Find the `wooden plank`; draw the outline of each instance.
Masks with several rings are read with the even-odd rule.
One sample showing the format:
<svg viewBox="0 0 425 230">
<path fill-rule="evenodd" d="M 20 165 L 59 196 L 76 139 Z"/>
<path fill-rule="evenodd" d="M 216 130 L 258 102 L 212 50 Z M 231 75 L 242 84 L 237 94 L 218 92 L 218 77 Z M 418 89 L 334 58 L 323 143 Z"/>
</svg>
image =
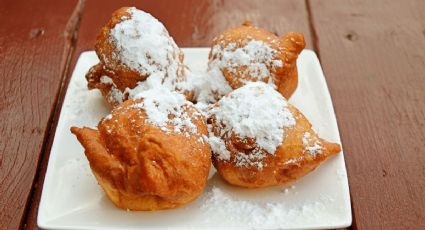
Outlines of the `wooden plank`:
<svg viewBox="0 0 425 230">
<path fill-rule="evenodd" d="M 113 11 L 123 6 L 135 6 L 149 12 L 163 22 L 180 47 L 193 47 L 208 46 L 215 34 L 229 27 L 238 25 L 247 19 L 251 20 L 258 25 L 280 34 L 293 30 L 305 33 L 307 43 L 311 45 L 310 33 L 305 5 L 303 1 L 291 0 L 287 0 L 281 1 L 275 0 L 266 5 L 254 0 L 246 1 L 216 1 L 202 0 L 166 1 L 168 0 L 139 2 L 127 1 L 110 1 L 92 0 L 87 2 L 84 8 L 82 20 L 79 29 L 76 50 L 71 62 L 70 69 L 72 70 L 81 52 L 88 50 L 92 50 L 97 34 L 102 26 L 106 23 Z M 49 139 L 40 169 L 40 178 L 38 178 L 32 203 L 28 216 L 26 224 L 26 229 L 37 229 L 36 219 L 44 176 L 48 161 L 48 157 L 53 139 L 52 134 Z M 64 97 L 64 91 L 59 96 L 58 109 L 61 105 Z M 54 114 L 54 127 L 55 127 L 60 110 Z M 99 9 L 100 4 L 102 6 L 100 11 Z M 50 133 L 55 133 L 53 129 Z"/>
<path fill-rule="evenodd" d="M 353 229 L 425 229 L 425 200 L 424 196 L 425 186 L 425 99 L 425 0 L 398 1 L 377 0 L 373 1 L 361 0 L 356 1 L 344 0 L 313 1 L 310 1 L 313 25 L 318 38 L 316 42 L 332 96 L 338 119 L 348 170 L 354 216 Z"/>
<path fill-rule="evenodd" d="M 72 31 L 67 22 L 75 6 L 75 1 L 71 1 L 37 0 L 17 1 L 3 0 L 0 6 L 0 115 L 0 215 L 1 229 L 15 229 L 19 228 L 25 215 L 32 186 L 46 134 L 50 127 L 51 112 L 54 108 L 59 88 L 63 78 L 64 68 L 69 60 L 68 55 L 73 42 Z"/>
</svg>

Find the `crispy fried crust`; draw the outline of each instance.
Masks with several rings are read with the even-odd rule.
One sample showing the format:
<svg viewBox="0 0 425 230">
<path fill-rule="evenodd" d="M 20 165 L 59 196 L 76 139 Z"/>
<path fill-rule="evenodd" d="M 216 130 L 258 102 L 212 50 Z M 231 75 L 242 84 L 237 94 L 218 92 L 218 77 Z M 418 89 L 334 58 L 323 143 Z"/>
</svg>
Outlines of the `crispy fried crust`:
<svg viewBox="0 0 425 230">
<path fill-rule="evenodd" d="M 103 74 L 108 76 L 112 78 L 114 83 L 119 90 L 123 91 L 127 88 L 133 88 L 136 86 L 137 82 L 145 80 L 148 76 L 143 76 L 135 70 L 133 70 L 121 63 L 119 59 L 113 58 L 113 54 L 116 49 L 115 45 L 110 41 L 110 34 L 115 25 L 127 18 L 132 16 L 128 12 L 129 7 L 123 7 L 113 12 L 113 13 L 111 18 L 107 24 L 101 29 L 101 31 L 97 37 L 95 45 L 95 50 L 98 57 L 99 57 L 102 68 L 98 68 L 102 70 L 99 74 Z M 91 75 L 87 75 L 87 78 L 93 79 L 100 78 L 100 76 L 91 78 Z"/>
<path fill-rule="evenodd" d="M 129 100 L 113 110 L 111 119 L 104 119 L 98 124 L 98 129 L 72 127 L 71 129 L 85 149 L 85 154 L 92 170 L 98 181 L 112 202 L 119 208 L 134 210 L 154 210 L 178 207 L 195 199 L 201 194 L 206 184 L 211 163 L 209 145 L 198 139 L 203 135 L 207 135 L 207 128 L 202 118 L 191 120 L 197 127 L 199 134 L 187 136 L 182 134 L 172 133 L 167 134 L 159 128 L 149 124 L 145 124 L 146 114 L 141 109 L 128 109 L 137 101 Z M 190 114 L 194 112 L 195 108 L 187 108 Z"/>
<path fill-rule="evenodd" d="M 337 144 L 328 142 L 317 135 L 312 128 L 308 120 L 293 106 L 288 107 L 296 120 L 296 125 L 290 128 L 285 128 L 285 137 L 284 141 L 277 149 L 274 155 L 268 154 L 263 162 L 264 167 L 261 169 L 254 166 L 236 166 L 234 161 L 237 153 L 240 152 L 250 153 L 248 152 L 256 147 L 255 140 L 251 139 L 242 139 L 233 134 L 229 140 L 225 140 L 226 147 L 231 153 L 230 161 L 220 160 L 213 153 L 213 164 L 219 173 L 228 183 L 239 186 L 250 188 L 264 187 L 276 185 L 281 185 L 298 179 L 315 169 L 318 165 L 329 157 L 340 152 L 342 148 Z M 310 142 L 320 141 L 322 148 L 321 153 L 311 154 L 306 149 L 303 143 L 303 137 L 306 131 L 311 134 Z M 215 129 L 218 127 L 213 119 L 209 119 Z"/>
<path fill-rule="evenodd" d="M 275 55 L 274 60 L 281 60 L 284 65 L 281 67 L 275 68 L 269 67 L 270 72 L 277 89 L 285 98 L 289 98 L 293 93 L 297 87 L 298 83 L 298 75 L 296 63 L 299 54 L 305 47 L 305 41 L 302 33 L 290 32 L 283 36 L 279 37 L 268 31 L 254 26 L 251 22 L 247 21 L 242 24 L 241 26 L 227 30 L 218 35 L 213 39 L 212 46 L 219 45 L 223 47 L 230 43 L 236 43 L 240 47 L 244 45 L 247 41 L 254 40 L 261 41 L 267 44 L 272 48 L 277 51 L 277 55 Z M 246 66 L 240 66 L 236 72 L 223 69 L 222 71 L 225 78 L 233 89 L 241 88 L 248 81 L 255 81 L 255 78 L 242 74 L 242 70 L 246 69 Z M 213 58 L 210 52 L 210 60 Z M 268 79 L 263 79 L 267 83 Z"/>
</svg>

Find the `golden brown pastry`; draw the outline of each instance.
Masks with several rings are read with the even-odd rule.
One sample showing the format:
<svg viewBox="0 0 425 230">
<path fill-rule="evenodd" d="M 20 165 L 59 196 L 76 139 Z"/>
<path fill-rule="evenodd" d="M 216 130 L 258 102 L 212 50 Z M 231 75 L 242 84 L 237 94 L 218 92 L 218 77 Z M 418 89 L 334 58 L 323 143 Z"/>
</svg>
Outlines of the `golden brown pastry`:
<svg viewBox="0 0 425 230">
<path fill-rule="evenodd" d="M 162 85 L 172 90 L 176 90 L 186 94 L 189 100 L 193 97 L 193 93 L 187 88 L 186 79 L 188 72 L 187 67 L 183 65 L 184 55 L 170 36 L 164 25 L 151 15 L 133 7 L 123 7 L 114 12 L 111 19 L 102 29 L 96 40 L 95 49 L 96 53 L 101 62 L 92 67 L 86 75 L 89 89 L 99 89 L 110 105 L 115 106 L 132 97 L 139 92 L 158 85 Z"/>
<path fill-rule="evenodd" d="M 232 89 L 236 89 L 244 85 L 248 82 L 261 81 L 274 85 L 279 92 L 286 98 L 289 98 L 296 89 L 298 82 L 298 76 L 296 62 L 298 56 L 305 46 L 304 34 L 293 32 L 288 33 L 280 38 L 272 33 L 263 29 L 253 26 L 251 22 L 246 22 L 240 26 L 227 30 L 218 35 L 213 39 L 211 51 L 209 55 L 209 71 L 213 77 L 220 78 L 214 75 L 222 75 Z M 229 92 L 217 90 L 217 94 L 224 95 Z"/>
<path fill-rule="evenodd" d="M 192 103 L 186 101 L 183 95 L 163 89 L 143 91 L 140 99 L 128 100 L 112 110 L 112 114 L 102 119 L 98 125 L 98 129 L 72 127 L 71 129 L 85 149 L 85 153 L 93 173 L 111 201 L 119 208 L 134 210 L 154 210 L 178 207 L 195 199 L 201 194 L 206 184 L 211 163 L 210 148 L 204 137 L 208 132 L 203 116 L 195 109 Z"/>
<path fill-rule="evenodd" d="M 227 96 L 223 97 L 208 113 L 208 122 L 210 130 L 209 142 L 213 152 L 213 163 L 219 174 L 230 184 L 251 188 L 284 184 L 296 180 L 316 168 L 319 164 L 330 156 L 340 152 L 340 146 L 322 139 L 313 131 L 310 123 L 295 107 L 291 105 L 277 92 L 269 85 L 262 82 L 252 82 L 232 92 Z"/>
</svg>

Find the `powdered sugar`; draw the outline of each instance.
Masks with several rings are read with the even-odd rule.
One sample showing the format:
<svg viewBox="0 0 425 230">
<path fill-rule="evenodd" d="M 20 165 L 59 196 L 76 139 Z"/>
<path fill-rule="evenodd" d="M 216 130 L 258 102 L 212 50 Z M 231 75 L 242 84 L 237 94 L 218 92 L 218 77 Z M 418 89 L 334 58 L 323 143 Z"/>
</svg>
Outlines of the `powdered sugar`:
<svg viewBox="0 0 425 230">
<path fill-rule="evenodd" d="M 218 44 L 212 47 L 210 55 L 211 55 L 208 65 L 208 70 L 207 75 L 203 78 L 204 82 L 197 88 L 201 88 L 197 96 L 197 101 L 213 103 L 215 102 L 223 96 L 233 91 L 223 74 L 224 70 L 228 71 L 236 76 L 240 76 L 238 80 L 244 84 L 253 81 L 263 81 L 273 85 L 273 78 L 270 71 L 270 68 L 276 68 L 284 66 L 282 60 L 272 60 L 277 52 L 267 44 L 261 41 L 251 40 L 239 48 L 237 43 L 230 43 L 225 46 L 222 44 Z"/>
<path fill-rule="evenodd" d="M 115 26 L 111 31 L 110 36 L 111 42 L 116 45 L 116 50 L 113 54 L 128 67 L 139 72 L 141 74 L 147 76 L 155 73 L 164 72 L 169 72 L 169 74 L 175 74 L 179 55 L 179 50 L 173 39 L 169 35 L 164 25 L 151 15 L 136 8 L 132 7 L 127 10 L 131 16 L 123 18 L 124 20 L 117 24 Z"/>
<path fill-rule="evenodd" d="M 61 112 L 71 119 L 73 125 L 82 125 L 90 127 L 95 127 L 98 123 L 101 117 L 109 112 L 107 108 L 103 105 L 98 107 L 92 105 L 99 102 L 100 92 L 96 91 L 91 91 L 87 90 L 87 83 L 82 80 L 76 80 L 75 77 L 70 81 L 68 88 L 67 95 L 72 95 L 72 100 L 68 99 L 68 103 L 64 104 L 64 108 L 62 110 L 67 112 Z"/>
<path fill-rule="evenodd" d="M 282 68 L 283 66 L 283 62 L 280 60 L 273 60 L 272 63 L 272 67 L 275 68 Z"/>
<path fill-rule="evenodd" d="M 214 103 L 219 100 L 222 96 L 226 95 L 232 91 L 232 89 L 226 80 L 223 76 L 221 71 L 218 67 L 213 67 L 208 70 L 208 72 L 199 76 L 194 83 L 195 95 L 196 100 L 198 103 L 207 104 Z"/>
<path fill-rule="evenodd" d="M 106 116 L 105 115 L 104 120 L 111 120 L 112 118 L 112 114 L 110 114 Z"/>
<path fill-rule="evenodd" d="M 251 40 L 241 47 L 238 47 L 238 43 L 230 43 L 224 47 L 220 44 L 214 46 L 211 51 L 211 55 L 215 57 L 210 66 L 217 65 L 221 70 L 225 69 L 232 73 L 241 75 L 243 80 L 245 76 L 252 78 L 253 81 L 271 81 L 269 68 L 271 65 L 276 51 L 262 41 Z M 241 67 L 246 67 L 243 71 Z"/>
<path fill-rule="evenodd" d="M 233 223 L 235 227 L 242 223 L 251 227 L 264 229 L 262 228 L 284 228 L 291 225 L 289 224 L 291 223 L 299 221 L 303 222 L 310 221 L 323 217 L 322 213 L 327 204 L 335 202 L 331 197 L 321 196 L 314 201 L 303 201 L 296 205 L 291 205 L 281 201 L 279 202 L 260 202 L 244 199 L 239 199 L 232 197 L 232 195 L 217 187 L 212 187 L 211 191 L 207 193 L 201 209 L 202 213 L 207 217 L 205 221 L 207 223 L 216 221 L 220 219 Z M 209 219 L 209 216 L 213 216 L 215 219 Z"/>
<path fill-rule="evenodd" d="M 106 94 L 107 101 L 112 102 L 118 104 L 122 103 L 125 99 L 125 94 L 119 90 L 110 77 L 106 76 L 101 76 L 100 81 L 102 83 L 108 85 L 112 86 L 111 87 L 107 95 Z"/>
<path fill-rule="evenodd" d="M 288 160 L 283 163 L 285 164 L 298 164 L 305 159 L 304 158 L 303 156 L 302 156 L 298 158 L 294 158 L 288 159 Z"/>
<path fill-rule="evenodd" d="M 208 112 L 208 116 L 212 117 L 216 120 L 215 125 L 219 126 L 220 133 L 219 136 L 223 139 L 229 139 L 232 132 L 241 138 L 254 138 L 258 148 L 252 151 L 248 156 L 243 156 L 247 154 L 239 154 L 235 159 L 237 165 L 246 166 L 254 164 L 261 169 L 262 166 L 261 159 L 265 157 L 263 151 L 273 155 L 277 147 L 283 142 L 284 136 L 284 128 L 295 126 L 295 120 L 292 114 L 287 107 L 287 102 L 281 95 L 270 86 L 262 82 L 252 82 L 232 92 L 227 96 L 221 99 L 216 107 L 214 107 Z M 223 147 L 218 148 L 212 147 L 213 151 L 220 159 L 227 159 L 227 153 L 222 151 Z M 210 133 L 210 138 L 215 134 Z"/>
<path fill-rule="evenodd" d="M 112 79 L 110 77 L 106 76 L 101 76 L 100 78 L 100 82 L 104 84 L 110 84 L 110 85 L 114 84 Z"/>
<path fill-rule="evenodd" d="M 218 153 L 218 158 L 221 160 L 230 160 L 230 153 L 227 149 L 225 145 L 225 143 L 221 138 L 211 135 L 209 136 L 208 142 L 210 145 L 213 152 L 220 153 L 219 155 Z"/>
<path fill-rule="evenodd" d="M 162 23 L 148 13 L 144 12 L 133 7 L 127 9 L 131 17 L 123 17 L 121 22 L 115 25 L 110 34 L 110 40 L 116 47 L 112 55 L 113 58 L 124 64 L 129 68 L 138 72 L 140 75 L 148 77 L 146 81 L 140 82 L 136 89 L 127 89 L 126 92 L 131 98 L 141 91 L 159 86 L 167 88 L 171 90 L 180 89 L 184 90 L 190 87 L 179 81 L 179 77 L 184 79 L 186 68 L 180 60 L 180 50 Z M 137 92 L 131 93 L 132 90 Z"/>
<path fill-rule="evenodd" d="M 113 85 L 108 93 L 107 98 L 108 101 L 110 101 L 114 102 L 118 104 L 122 103 L 124 101 L 124 97 L 125 97 L 123 93 L 114 85 Z"/>
<path fill-rule="evenodd" d="M 323 149 L 322 145 L 321 147 L 321 142 L 318 140 L 314 140 L 311 138 L 311 134 L 309 132 L 305 132 L 302 140 L 305 147 L 305 150 L 309 152 L 310 154 L 314 156 L 314 155 L 322 153 Z"/>
<path fill-rule="evenodd" d="M 265 156 L 261 151 L 255 150 L 248 154 L 242 153 L 240 152 L 235 155 L 235 165 L 239 167 L 246 166 L 254 166 L 260 169 L 262 169 L 264 165 L 263 166 L 262 160 Z"/>
<path fill-rule="evenodd" d="M 164 132 L 170 132 L 181 133 L 186 135 L 191 134 L 197 134 L 197 129 L 196 125 L 192 123 L 192 119 L 201 119 L 200 114 L 195 112 L 191 115 L 187 112 L 189 106 L 194 106 L 189 102 L 187 101 L 183 95 L 176 92 L 172 92 L 165 88 L 156 88 L 144 91 L 135 96 L 135 98 L 143 98 L 143 101 L 132 106 L 132 108 L 140 109 L 144 109 L 148 117 L 146 122 L 161 128 Z"/>
</svg>

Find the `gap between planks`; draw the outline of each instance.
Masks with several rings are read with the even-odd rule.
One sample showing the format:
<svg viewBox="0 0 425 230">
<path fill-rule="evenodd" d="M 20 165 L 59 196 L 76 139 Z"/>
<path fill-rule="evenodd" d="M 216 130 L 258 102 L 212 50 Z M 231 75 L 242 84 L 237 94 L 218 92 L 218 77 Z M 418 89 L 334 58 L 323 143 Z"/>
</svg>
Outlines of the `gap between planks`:
<svg viewBox="0 0 425 230">
<path fill-rule="evenodd" d="M 51 145 L 49 145 L 49 140 L 54 141 L 50 137 L 55 134 L 57 122 L 59 118 L 61 107 L 69 81 L 69 71 L 72 58 L 75 51 L 75 48 L 78 37 L 78 32 L 86 0 L 78 0 L 78 1 L 65 27 L 64 34 L 65 43 L 64 48 L 61 66 L 62 70 L 60 87 L 55 97 L 55 102 L 49 117 L 48 122 L 49 124 L 45 132 L 45 136 L 43 142 L 37 165 L 36 173 L 33 182 L 31 191 L 26 202 L 24 215 L 22 216 L 20 228 L 26 228 L 29 214 L 32 209 L 31 207 L 36 197 L 36 191 L 38 186 L 43 186 L 42 184 L 38 184 L 41 174 L 46 172 L 43 168 L 43 163 L 45 160 L 47 166 L 47 158 L 49 157 Z"/>
<path fill-rule="evenodd" d="M 311 0 L 305 0 L 305 3 L 307 15 L 308 28 L 309 27 L 312 44 L 312 48 L 316 53 L 317 56 L 320 62 L 320 52 L 318 44 L 318 38 L 316 30 L 314 26 L 312 11 L 310 3 Z"/>
</svg>

